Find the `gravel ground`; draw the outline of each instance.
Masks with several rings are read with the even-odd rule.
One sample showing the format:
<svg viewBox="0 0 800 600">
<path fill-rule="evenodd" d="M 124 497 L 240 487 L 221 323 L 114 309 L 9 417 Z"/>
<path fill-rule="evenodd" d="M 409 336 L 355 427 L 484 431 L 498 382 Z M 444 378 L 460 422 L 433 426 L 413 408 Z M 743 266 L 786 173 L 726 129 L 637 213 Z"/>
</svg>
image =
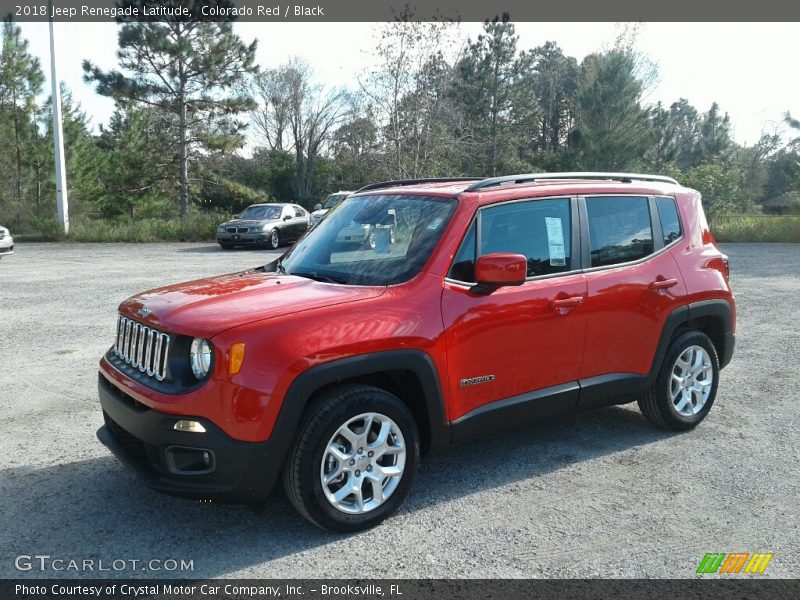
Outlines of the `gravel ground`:
<svg viewBox="0 0 800 600">
<path fill-rule="evenodd" d="M 278 489 L 261 512 L 242 506 L 202 504 L 155 494 L 136 482 L 94 437 L 102 421 L 96 395 L 96 364 L 114 336 L 116 305 L 130 294 L 171 282 L 263 264 L 273 255 L 258 251 L 222 252 L 214 246 L 191 244 L 113 245 L 21 244 L 16 254 L 0 263 L 0 577 L 15 577 L 14 556 L 43 554 L 66 559 L 123 560 L 192 559 L 195 577 L 691 577 L 705 552 L 764 551 L 776 553 L 765 576 L 800 577 L 798 367 L 800 363 L 800 245 L 727 245 L 739 310 L 738 346 L 732 363 L 723 373 L 717 401 L 707 420 L 693 432 L 678 435 L 654 430 L 632 405 L 564 417 L 508 434 L 440 451 L 423 462 L 418 481 L 400 513 L 373 531 L 344 537 L 322 532 L 299 518 Z M 126 570 L 118 575 L 166 576 L 174 573 Z M 77 574 L 30 571 L 29 576 Z"/>
</svg>

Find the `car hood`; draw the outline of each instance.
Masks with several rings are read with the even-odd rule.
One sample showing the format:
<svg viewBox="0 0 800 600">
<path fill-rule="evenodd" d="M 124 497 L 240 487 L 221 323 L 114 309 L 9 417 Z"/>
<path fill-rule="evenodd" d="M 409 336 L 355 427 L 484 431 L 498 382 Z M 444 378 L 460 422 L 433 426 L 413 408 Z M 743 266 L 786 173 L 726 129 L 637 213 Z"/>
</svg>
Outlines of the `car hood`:
<svg viewBox="0 0 800 600">
<path fill-rule="evenodd" d="M 164 331 L 209 338 L 230 328 L 260 320 L 268 319 L 334 305 L 376 298 L 385 292 L 385 287 L 350 286 L 322 283 L 306 278 L 251 270 L 182 283 L 148 291 L 125 300 L 119 307 L 120 313 Z"/>
<path fill-rule="evenodd" d="M 249 227 L 253 226 L 257 227 L 269 223 L 279 222 L 281 219 L 234 219 L 221 224 L 221 226 L 228 227 L 228 226 L 237 227 Z"/>
<path fill-rule="evenodd" d="M 321 217 L 328 213 L 330 209 L 320 209 L 311 213 L 311 216 L 313 216 Z"/>
</svg>

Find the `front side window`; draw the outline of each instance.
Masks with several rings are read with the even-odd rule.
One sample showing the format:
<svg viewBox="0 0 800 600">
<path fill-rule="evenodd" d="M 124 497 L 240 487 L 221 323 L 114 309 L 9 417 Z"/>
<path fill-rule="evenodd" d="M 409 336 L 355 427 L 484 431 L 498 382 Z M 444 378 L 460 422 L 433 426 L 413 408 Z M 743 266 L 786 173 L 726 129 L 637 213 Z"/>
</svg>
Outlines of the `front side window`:
<svg viewBox="0 0 800 600">
<path fill-rule="evenodd" d="M 680 221 L 675 201 L 672 197 L 657 197 L 656 203 L 661 224 L 664 243 L 665 247 L 681 237 L 682 232 Z"/>
<path fill-rule="evenodd" d="M 570 199 L 539 200 L 510 203 L 484 209 L 481 214 L 480 255 L 500 252 L 522 254 L 527 258 L 527 276 L 531 277 L 554 274 L 569 271 L 571 267 L 571 240 Z"/>
<path fill-rule="evenodd" d="M 476 252 L 480 255 L 495 253 L 511 253 L 524 255 L 527 260 L 527 278 L 562 273 L 572 270 L 570 199 L 534 200 L 501 204 L 482 209 L 480 213 L 480 247 L 476 248 L 476 224 L 472 225 L 457 253 L 448 276 L 459 281 L 471 282 L 475 281 L 474 266 Z"/>
<path fill-rule="evenodd" d="M 653 252 L 654 248 L 648 197 L 609 196 L 607 197 L 591 197 L 586 199 L 589 229 L 592 267 L 605 266 L 628 262 L 644 258 Z"/>
<path fill-rule="evenodd" d="M 456 201 L 452 199 L 400 194 L 379 194 L 348 198 L 324 219 L 287 254 L 275 268 L 281 272 L 323 281 L 355 285 L 393 285 L 409 280 L 417 274 L 430 257 L 456 207 Z"/>
<path fill-rule="evenodd" d="M 468 231 L 453 261 L 448 277 L 458 281 L 471 282 L 475 281 L 476 234 L 476 223 L 473 222 Z"/>
</svg>

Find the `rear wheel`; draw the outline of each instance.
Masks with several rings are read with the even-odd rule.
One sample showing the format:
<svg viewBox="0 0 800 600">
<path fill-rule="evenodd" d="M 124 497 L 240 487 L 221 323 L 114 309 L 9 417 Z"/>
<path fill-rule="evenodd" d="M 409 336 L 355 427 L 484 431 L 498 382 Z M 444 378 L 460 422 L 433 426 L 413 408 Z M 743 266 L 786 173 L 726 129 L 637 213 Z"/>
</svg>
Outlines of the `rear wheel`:
<svg viewBox="0 0 800 600">
<path fill-rule="evenodd" d="M 692 429 L 703 420 L 710 410 L 714 402 L 718 383 L 719 369 L 719 361 L 714 345 L 706 335 L 698 331 L 689 331 L 679 335 L 673 340 L 668 349 L 658 376 L 652 387 L 638 400 L 639 407 L 646 418 L 659 427 L 676 430 L 685 430 Z"/>
<path fill-rule="evenodd" d="M 347 385 L 329 391 L 318 400 L 304 420 L 284 468 L 284 485 L 290 501 L 303 516 L 320 527 L 337 532 L 353 532 L 373 527 L 397 510 L 409 491 L 416 476 L 420 454 L 418 428 L 408 408 L 396 397 L 381 389 L 363 385 Z"/>
</svg>

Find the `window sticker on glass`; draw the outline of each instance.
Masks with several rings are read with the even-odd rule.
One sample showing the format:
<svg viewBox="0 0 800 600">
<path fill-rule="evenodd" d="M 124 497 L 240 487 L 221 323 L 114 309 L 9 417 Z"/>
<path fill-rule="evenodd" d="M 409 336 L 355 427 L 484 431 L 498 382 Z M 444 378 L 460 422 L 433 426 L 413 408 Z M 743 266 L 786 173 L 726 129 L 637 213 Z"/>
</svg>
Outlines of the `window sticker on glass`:
<svg viewBox="0 0 800 600">
<path fill-rule="evenodd" d="M 545 221 L 548 239 L 550 262 L 550 266 L 565 266 L 565 252 L 562 219 L 554 217 L 545 217 Z"/>
<path fill-rule="evenodd" d="M 436 218 L 435 218 L 428 224 L 427 229 L 431 231 L 434 231 L 438 229 L 442 223 L 443 219 L 438 217 Z"/>
</svg>

